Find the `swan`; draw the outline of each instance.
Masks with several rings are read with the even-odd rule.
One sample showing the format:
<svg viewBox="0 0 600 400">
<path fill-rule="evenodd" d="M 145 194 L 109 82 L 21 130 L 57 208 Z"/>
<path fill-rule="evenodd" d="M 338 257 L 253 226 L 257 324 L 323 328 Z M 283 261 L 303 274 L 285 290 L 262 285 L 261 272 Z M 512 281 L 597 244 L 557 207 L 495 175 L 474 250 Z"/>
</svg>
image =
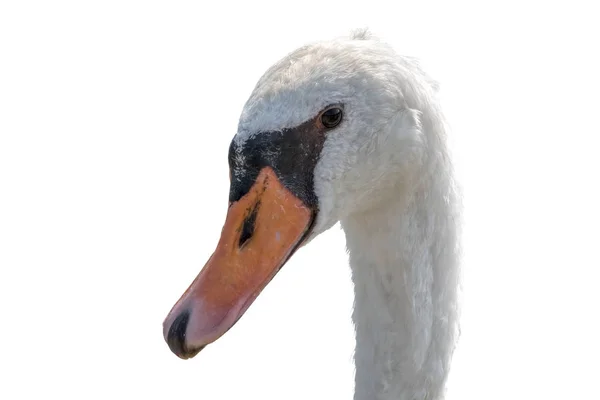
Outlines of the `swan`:
<svg viewBox="0 0 600 400">
<path fill-rule="evenodd" d="M 415 59 L 398 55 L 391 47 L 365 30 L 344 37 L 312 43 L 292 52 L 269 68 L 257 83 L 241 113 L 238 128 L 229 148 L 230 185 L 228 213 L 215 252 L 163 321 L 163 335 L 171 351 L 184 360 L 193 357 L 206 346 L 225 334 L 239 319 L 293 253 L 339 221 L 345 234 L 355 296 L 352 318 L 355 328 L 355 400 L 390 399 L 443 399 L 453 352 L 459 335 L 460 241 L 460 195 L 446 139 L 446 125 L 437 97 L 437 84 L 422 69 Z"/>
</svg>

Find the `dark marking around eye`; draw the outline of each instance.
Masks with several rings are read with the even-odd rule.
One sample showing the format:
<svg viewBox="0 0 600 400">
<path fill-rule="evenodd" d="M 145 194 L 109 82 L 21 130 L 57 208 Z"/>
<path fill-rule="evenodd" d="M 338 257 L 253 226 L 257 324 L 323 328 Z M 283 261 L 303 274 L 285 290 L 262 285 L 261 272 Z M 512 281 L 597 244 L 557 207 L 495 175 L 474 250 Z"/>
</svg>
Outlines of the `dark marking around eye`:
<svg viewBox="0 0 600 400">
<path fill-rule="evenodd" d="M 246 217 L 244 221 L 239 241 L 238 248 L 242 248 L 245 243 L 251 238 L 254 232 L 256 219 L 259 207 L 260 207 L 260 202 L 258 202 Z"/>
<path fill-rule="evenodd" d="M 326 132 L 330 129 L 325 126 L 321 120 L 322 112 L 316 116 L 294 127 L 279 130 L 255 132 L 241 143 L 237 143 L 235 139 L 231 142 L 229 150 L 229 165 L 232 171 L 229 199 L 230 204 L 240 200 L 251 188 L 255 184 L 260 171 L 267 166 L 273 169 L 281 183 L 306 205 L 315 210 L 318 206 L 318 201 L 314 189 L 314 170 L 319 159 L 325 141 L 327 137 Z M 343 104 L 327 106 L 323 113 L 327 113 L 326 122 L 330 125 L 341 122 L 344 108 Z"/>
</svg>

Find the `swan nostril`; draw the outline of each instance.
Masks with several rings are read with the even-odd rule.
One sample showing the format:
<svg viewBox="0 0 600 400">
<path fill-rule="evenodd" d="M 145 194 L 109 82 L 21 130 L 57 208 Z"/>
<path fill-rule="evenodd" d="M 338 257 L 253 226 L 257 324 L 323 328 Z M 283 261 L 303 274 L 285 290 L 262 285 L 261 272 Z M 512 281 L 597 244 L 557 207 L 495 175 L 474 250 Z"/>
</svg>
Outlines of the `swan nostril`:
<svg viewBox="0 0 600 400">
<path fill-rule="evenodd" d="M 199 347 L 201 348 L 191 350 L 186 347 L 186 331 L 190 316 L 189 311 L 183 311 L 172 323 L 167 335 L 167 343 L 172 352 L 181 358 L 185 359 L 193 357 L 201 351 L 205 346 Z"/>
<path fill-rule="evenodd" d="M 246 217 L 243 224 L 241 233 L 238 245 L 239 248 L 242 248 L 245 243 L 251 238 L 254 232 L 256 219 L 260 202 L 257 202 L 252 210 Z"/>
</svg>

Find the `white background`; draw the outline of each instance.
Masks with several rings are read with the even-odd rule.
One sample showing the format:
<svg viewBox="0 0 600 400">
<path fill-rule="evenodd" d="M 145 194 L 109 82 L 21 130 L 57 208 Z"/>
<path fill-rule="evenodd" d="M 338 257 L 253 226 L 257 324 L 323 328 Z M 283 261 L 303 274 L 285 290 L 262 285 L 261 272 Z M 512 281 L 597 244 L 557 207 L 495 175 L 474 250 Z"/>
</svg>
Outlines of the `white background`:
<svg viewBox="0 0 600 400">
<path fill-rule="evenodd" d="M 227 151 L 243 105 L 260 75 L 274 62 L 303 43 L 347 34 L 353 28 L 366 26 L 405 54 L 421 57 L 428 71 L 441 82 L 443 105 L 452 126 L 452 144 L 465 195 L 465 298 L 463 332 L 448 387 L 448 399 L 503 399 L 598 398 L 599 318 L 599 144 L 598 11 L 577 2 L 439 2 L 324 1 L 219 3 L 163 1 L 4 1 L 0 6 L 0 399 L 91 399 L 172 398 L 351 399 L 353 391 L 353 332 L 350 320 L 352 295 L 343 234 L 337 226 L 296 254 L 231 332 L 190 361 L 178 360 L 163 342 L 161 321 L 215 248 L 225 216 L 228 191 Z"/>
</svg>

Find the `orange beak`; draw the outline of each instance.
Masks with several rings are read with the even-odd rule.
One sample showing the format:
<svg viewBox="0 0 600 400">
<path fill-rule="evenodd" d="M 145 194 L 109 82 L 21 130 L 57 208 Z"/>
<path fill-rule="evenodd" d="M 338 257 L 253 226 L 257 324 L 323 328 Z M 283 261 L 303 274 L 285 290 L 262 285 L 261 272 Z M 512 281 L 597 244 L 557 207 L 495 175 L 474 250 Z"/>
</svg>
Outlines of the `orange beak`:
<svg viewBox="0 0 600 400">
<path fill-rule="evenodd" d="M 231 203 L 217 248 L 203 269 L 172 309 L 163 324 L 163 334 L 171 350 L 178 356 L 185 359 L 193 357 L 208 344 L 214 342 L 234 325 L 308 235 L 314 219 L 314 212 L 280 183 L 272 168 L 264 167 L 248 192 L 236 202 Z"/>
</svg>

